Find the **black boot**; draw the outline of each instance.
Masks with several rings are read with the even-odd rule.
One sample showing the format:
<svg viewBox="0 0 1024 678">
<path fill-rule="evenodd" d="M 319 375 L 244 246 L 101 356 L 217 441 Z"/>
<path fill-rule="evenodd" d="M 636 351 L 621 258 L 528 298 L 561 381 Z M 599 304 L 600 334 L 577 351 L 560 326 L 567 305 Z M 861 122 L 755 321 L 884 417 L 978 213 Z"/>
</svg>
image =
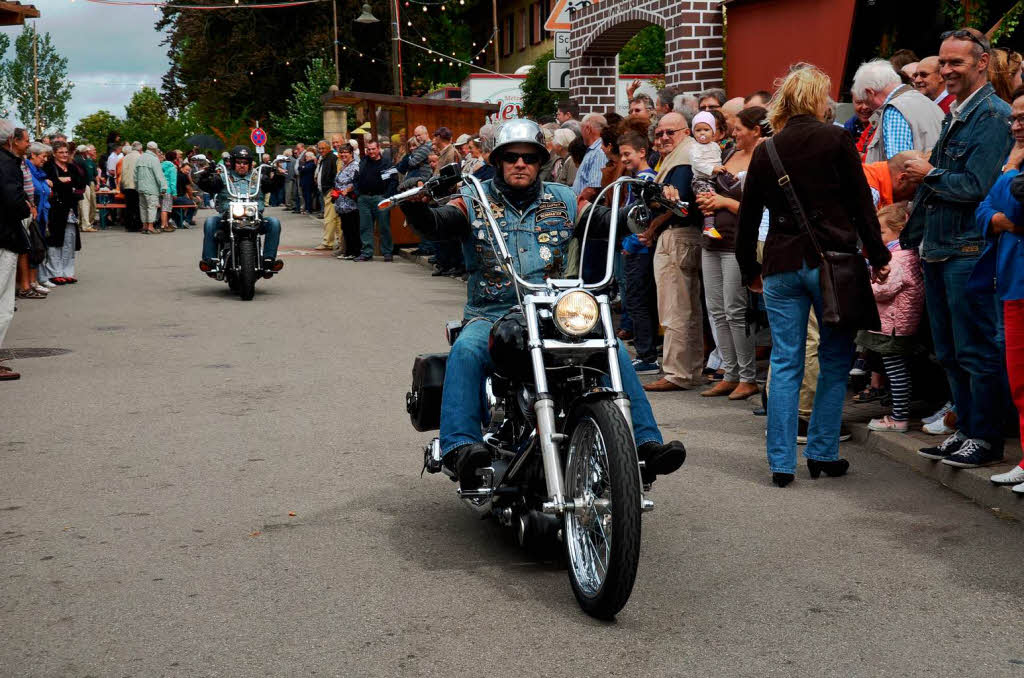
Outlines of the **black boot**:
<svg viewBox="0 0 1024 678">
<path fill-rule="evenodd" d="M 466 491 L 479 489 L 482 484 L 482 478 L 476 474 L 477 469 L 488 467 L 491 462 L 491 456 L 489 451 L 483 443 L 474 443 L 464 445 L 450 451 L 442 457 L 442 462 L 449 470 L 454 472 L 462 490 Z"/>
<path fill-rule="evenodd" d="M 813 479 L 817 479 L 823 471 L 828 477 L 839 477 L 845 475 L 848 470 L 850 465 L 848 461 L 842 458 L 832 461 L 823 461 L 807 458 L 807 466 L 810 474 Z"/>
<path fill-rule="evenodd" d="M 653 482 L 657 475 L 666 475 L 678 470 L 686 460 L 686 449 L 680 441 L 671 441 L 662 445 L 652 441 L 642 444 L 638 449 L 638 458 L 645 463 L 642 475 L 643 483 L 648 484 Z"/>
<path fill-rule="evenodd" d="M 777 486 L 781 488 L 786 486 L 794 480 L 795 475 L 790 473 L 773 472 L 772 477 L 772 482 Z"/>
</svg>

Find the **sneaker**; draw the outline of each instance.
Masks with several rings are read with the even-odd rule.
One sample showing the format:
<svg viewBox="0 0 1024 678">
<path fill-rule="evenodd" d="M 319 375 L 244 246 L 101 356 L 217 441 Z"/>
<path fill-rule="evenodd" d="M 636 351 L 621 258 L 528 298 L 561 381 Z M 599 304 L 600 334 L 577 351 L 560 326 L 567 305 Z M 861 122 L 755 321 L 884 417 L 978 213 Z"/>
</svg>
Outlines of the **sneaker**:
<svg viewBox="0 0 1024 678">
<path fill-rule="evenodd" d="M 55 284 L 49 280 L 45 280 L 40 282 L 41 285 L 51 289 L 56 287 L 56 284 Z"/>
<path fill-rule="evenodd" d="M 1024 483 L 1021 483 L 1011 488 L 1011 491 L 1018 494 L 1024 495 Z"/>
<path fill-rule="evenodd" d="M 934 421 L 923 426 L 922 430 L 926 433 L 933 435 L 951 435 L 957 430 L 947 424 L 947 417 L 953 410 L 949 410 L 945 414 Z"/>
<path fill-rule="evenodd" d="M 809 427 L 809 420 L 801 416 L 798 420 L 798 424 L 797 445 L 803 445 L 807 444 L 808 431 Z M 843 442 L 849 441 L 852 437 L 852 432 L 847 428 L 845 424 L 841 424 L 838 441 Z"/>
<path fill-rule="evenodd" d="M 883 417 L 870 420 L 868 424 L 868 429 L 874 431 L 881 431 L 898 432 L 905 433 L 910 429 L 907 420 L 898 421 L 889 416 Z"/>
<path fill-rule="evenodd" d="M 953 406 L 952 402 L 947 401 L 938 411 L 931 415 L 922 419 L 922 423 L 926 425 L 931 424 L 936 421 L 942 420 L 946 413 L 952 410 Z"/>
<path fill-rule="evenodd" d="M 47 294 L 50 292 L 50 288 L 45 286 L 38 283 L 33 283 L 29 286 L 33 289 L 43 294 Z"/>
<path fill-rule="evenodd" d="M 938 446 L 923 448 L 918 450 L 918 455 L 928 459 L 937 460 L 943 460 L 960 449 L 967 439 L 964 435 L 957 431 L 950 436 Z"/>
<path fill-rule="evenodd" d="M 632 365 L 636 374 L 640 375 L 647 374 L 657 374 L 661 371 L 660 366 L 657 360 L 647 361 L 637 358 L 632 361 Z"/>
<path fill-rule="evenodd" d="M 1015 485 L 1024 483 L 1024 468 L 1018 465 L 1006 473 L 997 474 L 990 477 L 991 482 L 998 485 Z"/>
<path fill-rule="evenodd" d="M 353 261 L 360 262 L 365 262 L 372 261 L 373 257 L 371 256 L 360 255 L 356 257 Z"/>
<path fill-rule="evenodd" d="M 1003 461 L 1003 455 L 993 451 L 988 443 L 977 439 L 967 439 L 957 451 L 943 459 L 942 463 L 959 468 L 973 468 L 995 464 Z"/>
<path fill-rule="evenodd" d="M 854 363 L 853 366 L 849 372 L 849 376 L 865 376 L 868 374 L 867 367 L 867 361 L 863 358 L 857 358 Z"/>
<path fill-rule="evenodd" d="M 714 226 L 704 226 L 702 233 L 703 235 L 712 239 L 723 239 L 723 236 L 717 230 Z"/>
</svg>

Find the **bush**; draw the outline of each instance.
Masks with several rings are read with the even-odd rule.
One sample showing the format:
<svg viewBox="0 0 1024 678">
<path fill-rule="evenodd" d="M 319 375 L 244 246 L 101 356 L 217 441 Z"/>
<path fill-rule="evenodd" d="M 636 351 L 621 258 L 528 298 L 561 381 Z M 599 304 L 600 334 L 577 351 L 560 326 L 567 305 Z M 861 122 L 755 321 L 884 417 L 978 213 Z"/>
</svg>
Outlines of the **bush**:
<svg viewBox="0 0 1024 678">
<path fill-rule="evenodd" d="M 561 97 L 559 92 L 553 92 L 547 88 L 547 63 L 553 59 L 554 53 L 550 50 L 539 57 L 534 63 L 522 84 L 521 89 L 523 96 L 523 116 L 534 119 L 555 114 L 558 102 Z"/>
</svg>

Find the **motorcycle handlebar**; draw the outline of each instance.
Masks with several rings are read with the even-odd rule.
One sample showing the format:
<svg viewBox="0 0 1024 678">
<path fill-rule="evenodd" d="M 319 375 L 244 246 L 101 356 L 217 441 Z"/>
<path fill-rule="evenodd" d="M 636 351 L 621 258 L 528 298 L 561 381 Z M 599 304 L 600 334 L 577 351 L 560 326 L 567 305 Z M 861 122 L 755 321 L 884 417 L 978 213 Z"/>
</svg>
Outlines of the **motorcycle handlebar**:
<svg viewBox="0 0 1024 678">
<path fill-rule="evenodd" d="M 437 175 L 433 176 L 422 185 L 384 199 L 378 203 L 378 209 L 388 209 L 403 202 L 427 193 L 436 198 L 449 194 L 456 184 L 463 179 L 460 165 L 456 163 L 451 163 L 440 168 Z"/>
</svg>

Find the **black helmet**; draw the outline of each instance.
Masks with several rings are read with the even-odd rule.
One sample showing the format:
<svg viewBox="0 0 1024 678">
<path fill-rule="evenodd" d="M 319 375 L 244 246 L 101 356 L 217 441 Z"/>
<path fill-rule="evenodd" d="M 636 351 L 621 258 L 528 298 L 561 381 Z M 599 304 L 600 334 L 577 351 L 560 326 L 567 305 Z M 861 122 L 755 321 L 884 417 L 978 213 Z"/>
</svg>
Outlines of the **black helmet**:
<svg viewBox="0 0 1024 678">
<path fill-rule="evenodd" d="M 229 157 L 233 167 L 236 160 L 248 160 L 251 164 L 253 161 L 253 154 L 248 148 L 242 145 L 238 145 L 231 149 Z"/>
</svg>

